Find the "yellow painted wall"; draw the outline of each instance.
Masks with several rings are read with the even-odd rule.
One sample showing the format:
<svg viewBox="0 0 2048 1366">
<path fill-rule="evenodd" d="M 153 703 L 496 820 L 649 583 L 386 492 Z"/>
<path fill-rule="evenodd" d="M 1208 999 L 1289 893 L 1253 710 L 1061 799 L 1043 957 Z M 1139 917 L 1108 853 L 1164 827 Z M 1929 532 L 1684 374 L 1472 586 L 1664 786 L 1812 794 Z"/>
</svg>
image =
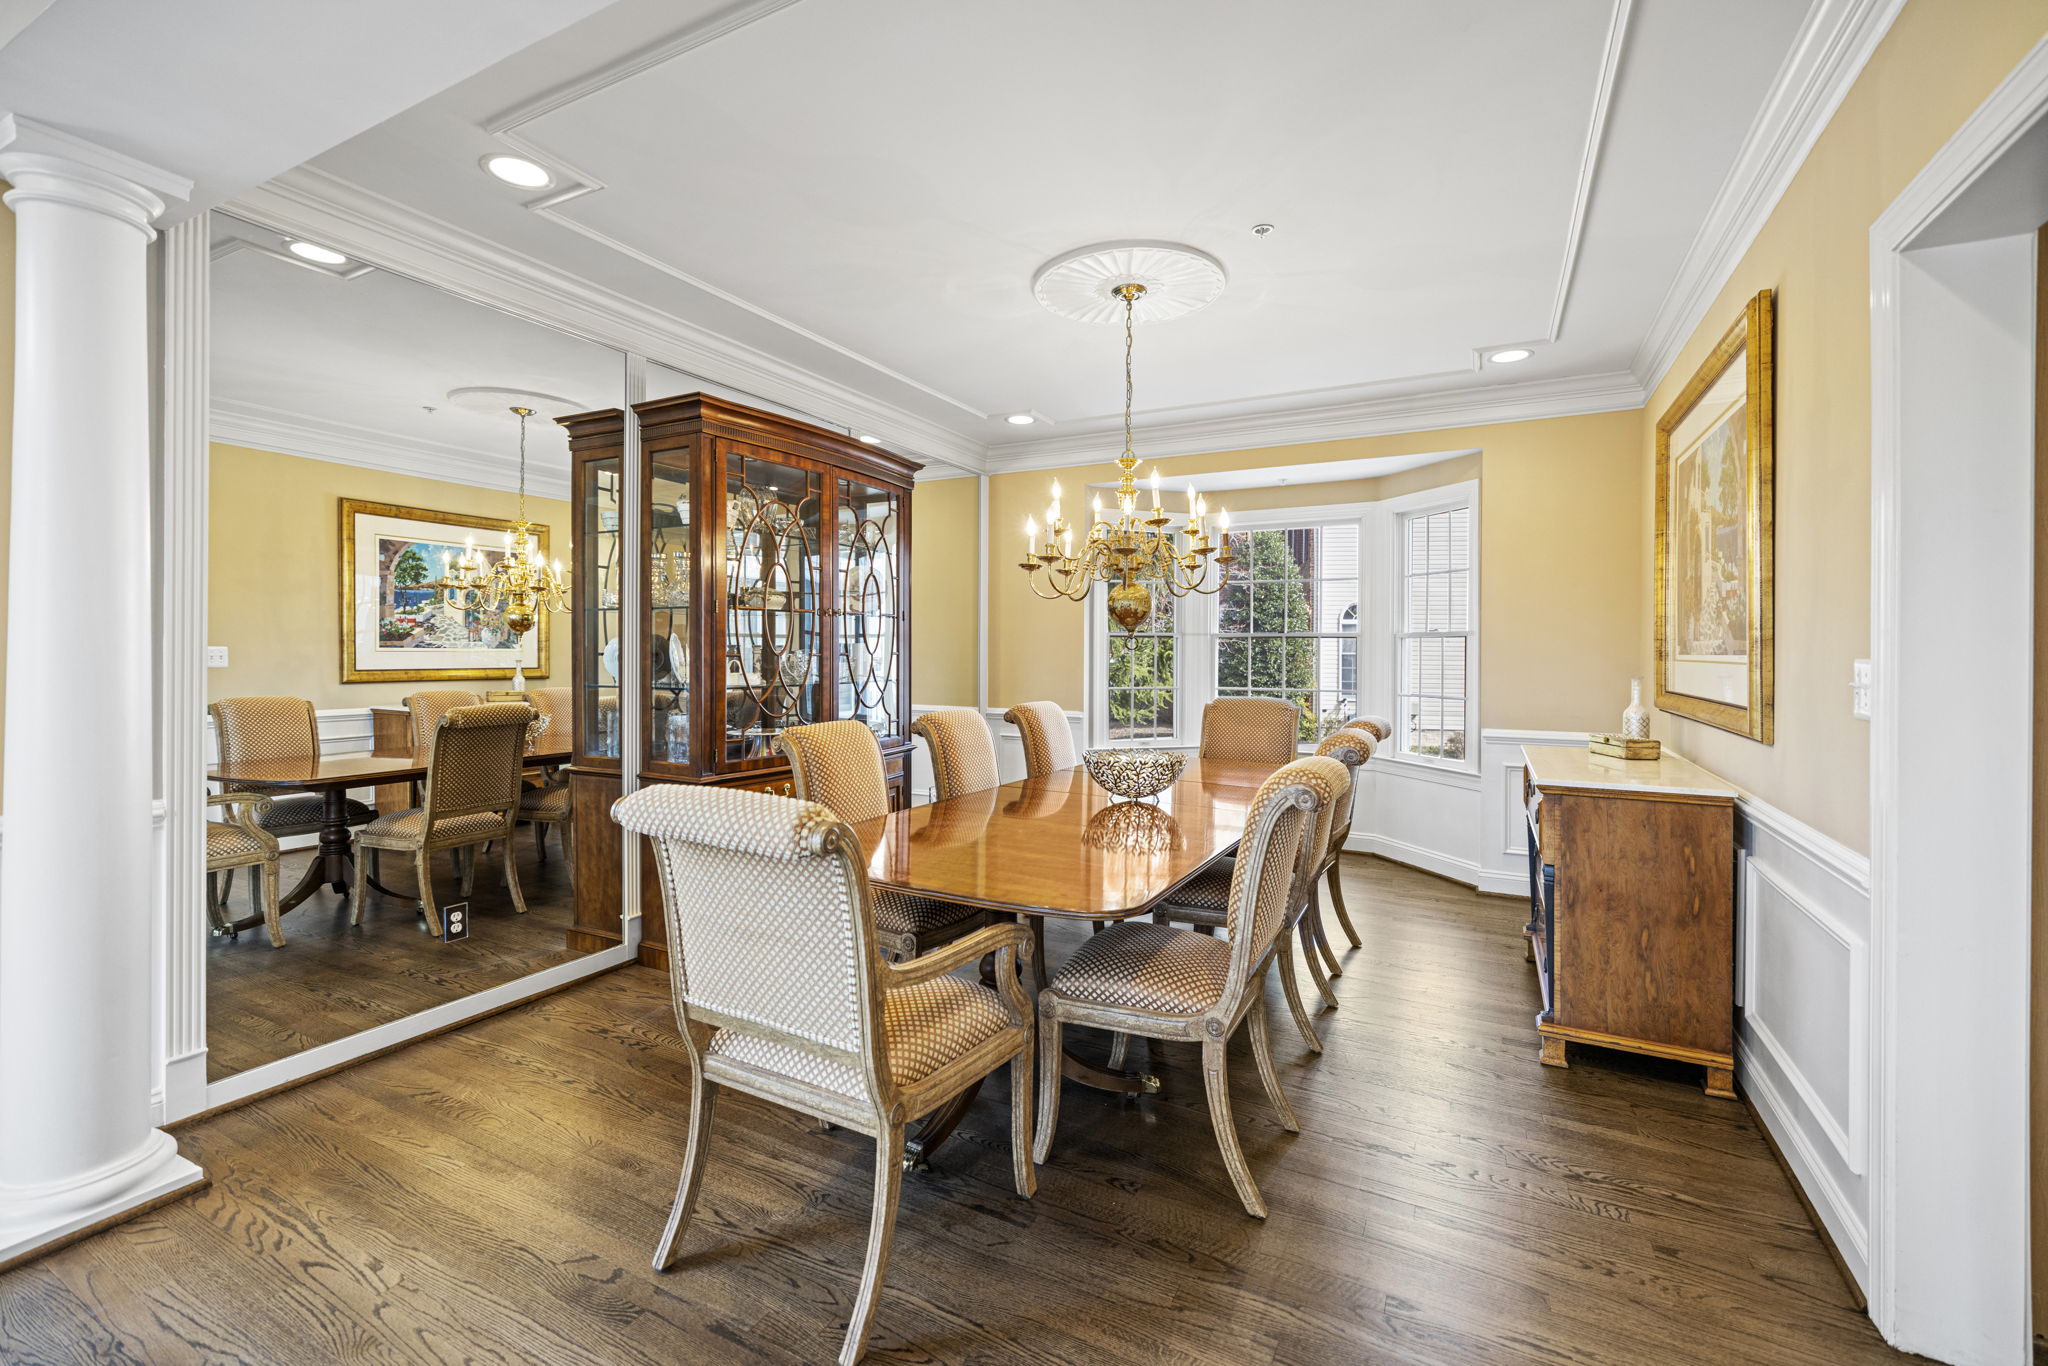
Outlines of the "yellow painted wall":
<svg viewBox="0 0 2048 1366">
<path fill-rule="evenodd" d="M 486 691 L 510 686 L 508 681 L 489 680 L 413 683 L 341 683 L 338 500 L 347 497 L 436 510 L 506 518 L 515 516 L 517 494 L 216 443 L 211 448 L 208 643 L 229 647 L 231 667 L 208 670 L 208 698 L 278 694 L 305 697 L 320 709 L 395 705 L 415 690 L 444 687 Z M 551 554 L 562 556 L 570 538 L 569 504 L 561 500 L 528 498 L 529 517 L 549 528 Z M 565 613 L 552 620 L 550 676 L 527 675 L 538 685 L 569 686 L 571 651 L 569 619 Z"/>
<path fill-rule="evenodd" d="M 1177 488 L 1207 472 L 1459 450 L 1482 452 L 1383 479 L 1234 491 L 1213 501 L 1240 510 L 1370 501 L 1478 476 L 1481 486 L 1480 539 L 1481 725 L 1525 729 L 1586 729 L 1613 725 L 1627 701 L 1629 679 L 1642 655 L 1643 583 L 1640 528 L 1643 468 L 1636 456 L 1640 414 L 1623 412 L 1191 456 L 1158 462 L 1168 488 Z M 1077 604 L 1036 600 L 1018 571 L 1026 515 L 1042 517 L 1051 478 L 1060 478 L 1072 508 L 1083 505 L 1082 487 L 1112 471 L 1107 461 L 1086 466 L 997 476 L 991 481 L 990 706 L 1047 698 L 1071 709 L 1083 706 L 1084 608 Z"/>
<path fill-rule="evenodd" d="M 977 480 L 971 477 L 917 482 L 912 499 L 911 614 L 911 681 L 913 702 L 918 705 L 977 706 L 979 506 Z"/>
<path fill-rule="evenodd" d="M 1852 661 L 1870 654 L 1870 363 L 1868 230 L 1871 224 L 2048 28 L 2048 8 L 2039 0 L 1910 0 L 1641 416 L 1643 564 L 1653 554 L 1654 424 L 1753 293 L 1776 289 L 1776 721 L 1773 747 L 1661 712 L 1653 731 L 1692 759 L 1858 851 L 1868 850 L 1869 724 L 1851 717 L 1849 685 Z M 1642 674 L 1653 676 L 1653 601 L 1644 596 Z"/>
</svg>

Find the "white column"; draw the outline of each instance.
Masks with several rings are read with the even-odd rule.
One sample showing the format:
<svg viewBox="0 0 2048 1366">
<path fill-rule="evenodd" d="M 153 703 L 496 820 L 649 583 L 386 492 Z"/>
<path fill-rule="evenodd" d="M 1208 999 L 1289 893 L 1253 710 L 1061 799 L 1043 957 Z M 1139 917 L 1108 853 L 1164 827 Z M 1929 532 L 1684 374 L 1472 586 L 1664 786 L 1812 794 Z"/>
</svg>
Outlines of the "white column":
<svg viewBox="0 0 2048 1366">
<path fill-rule="evenodd" d="M 152 1060 L 153 747 L 147 252 L 165 196 L 188 196 L 189 182 L 62 132 L 0 113 L 0 175 L 17 218 L 15 379 L 4 779 L 6 842 L 0 862 L 0 1265 L 203 1182 L 203 1175 L 150 1120 Z"/>
</svg>

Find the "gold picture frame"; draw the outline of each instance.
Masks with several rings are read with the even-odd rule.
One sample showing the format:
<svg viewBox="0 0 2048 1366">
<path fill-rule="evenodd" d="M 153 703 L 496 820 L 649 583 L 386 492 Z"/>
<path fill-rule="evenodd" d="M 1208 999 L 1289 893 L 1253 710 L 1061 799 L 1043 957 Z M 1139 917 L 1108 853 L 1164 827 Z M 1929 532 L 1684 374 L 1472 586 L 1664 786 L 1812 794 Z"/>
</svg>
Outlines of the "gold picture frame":
<svg viewBox="0 0 2048 1366">
<path fill-rule="evenodd" d="M 473 644 L 449 638 L 453 629 L 445 608 L 438 613 L 421 612 L 430 600 L 424 586 L 445 573 L 446 553 L 456 553 L 474 536 L 487 559 L 502 553 L 496 543 L 515 523 L 509 520 L 343 498 L 339 500 L 339 638 L 342 683 L 511 679 L 517 663 L 529 679 L 548 676 L 550 653 L 550 614 L 542 612 L 534 628 L 508 649 L 502 642 L 502 628 L 490 624 L 496 613 L 463 613 Z M 548 527 L 537 523 L 530 526 L 543 559 L 548 553 Z M 439 655 L 446 662 L 431 668 L 417 661 L 424 655 Z M 399 569 L 409 550 L 418 562 Z M 400 626 L 408 628 L 405 640 L 395 638 Z"/>
<path fill-rule="evenodd" d="M 1655 569 L 1656 707 L 1770 745 L 1774 736 L 1774 293 L 1758 292 L 1656 424 Z"/>
</svg>

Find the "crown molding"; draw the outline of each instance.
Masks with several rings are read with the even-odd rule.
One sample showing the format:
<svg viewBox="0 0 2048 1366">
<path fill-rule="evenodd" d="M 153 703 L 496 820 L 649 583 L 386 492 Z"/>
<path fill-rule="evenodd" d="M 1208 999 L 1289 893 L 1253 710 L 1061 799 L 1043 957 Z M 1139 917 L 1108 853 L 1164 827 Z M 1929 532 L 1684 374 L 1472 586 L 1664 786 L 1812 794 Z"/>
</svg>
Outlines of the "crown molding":
<svg viewBox="0 0 2048 1366">
<path fill-rule="evenodd" d="M 256 187 L 223 206 L 226 212 L 317 240 L 340 251 L 496 308 L 801 411 L 819 424 L 878 435 L 889 448 L 928 462 L 977 471 L 982 466 L 985 444 L 911 412 L 589 281 L 423 213 L 312 166 L 301 166 Z"/>
<path fill-rule="evenodd" d="M 502 456 L 444 444 L 416 441 L 366 427 L 296 414 L 262 405 L 216 399 L 209 411 L 209 440 L 299 457 L 482 488 L 517 491 L 517 468 Z M 567 499 L 571 492 L 567 467 L 528 462 L 527 492 L 540 498 Z"/>
<path fill-rule="evenodd" d="M 1772 87 L 1632 361 L 1630 369 L 1644 390 L 1654 390 L 1698 327 L 1904 5 L 1905 0 L 1815 0 Z"/>
<path fill-rule="evenodd" d="M 1645 391 L 1628 371 L 1605 374 L 1394 396 L 1272 412 L 1240 414 L 1139 426 L 1146 458 L 1162 458 L 1638 409 L 1645 403 Z M 1121 431 L 1108 430 L 1004 444 L 991 450 L 987 469 L 992 474 L 1064 467 L 1113 458 L 1121 446 Z"/>
</svg>

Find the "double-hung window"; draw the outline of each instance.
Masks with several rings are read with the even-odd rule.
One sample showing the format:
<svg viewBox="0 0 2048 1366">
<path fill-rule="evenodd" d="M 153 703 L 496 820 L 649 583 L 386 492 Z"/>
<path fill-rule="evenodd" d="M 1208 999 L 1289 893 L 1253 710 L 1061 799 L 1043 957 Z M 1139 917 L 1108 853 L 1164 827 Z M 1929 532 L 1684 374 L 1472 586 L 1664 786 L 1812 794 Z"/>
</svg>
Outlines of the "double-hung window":
<svg viewBox="0 0 2048 1366">
<path fill-rule="evenodd" d="M 1155 583 L 1145 584 L 1153 593 L 1153 612 L 1133 635 L 1114 628 L 1107 633 L 1107 733 L 1110 743 L 1174 739 L 1179 719 L 1176 621 L 1178 603 Z M 1090 610 L 1102 612 L 1098 604 Z"/>
<path fill-rule="evenodd" d="M 1397 752 L 1408 757 L 1463 766 L 1471 750 L 1468 733 L 1474 688 L 1472 561 L 1472 508 L 1467 504 L 1410 513 L 1399 520 L 1401 587 L 1397 599 L 1396 672 Z"/>
<path fill-rule="evenodd" d="M 1333 708 L 1355 706 L 1357 625 L 1360 596 L 1360 525 L 1355 521 L 1235 532 L 1230 538 L 1237 566 L 1217 605 L 1213 697 L 1273 697 L 1297 703 L 1302 712 L 1302 739 L 1315 739 L 1319 718 Z"/>
</svg>

